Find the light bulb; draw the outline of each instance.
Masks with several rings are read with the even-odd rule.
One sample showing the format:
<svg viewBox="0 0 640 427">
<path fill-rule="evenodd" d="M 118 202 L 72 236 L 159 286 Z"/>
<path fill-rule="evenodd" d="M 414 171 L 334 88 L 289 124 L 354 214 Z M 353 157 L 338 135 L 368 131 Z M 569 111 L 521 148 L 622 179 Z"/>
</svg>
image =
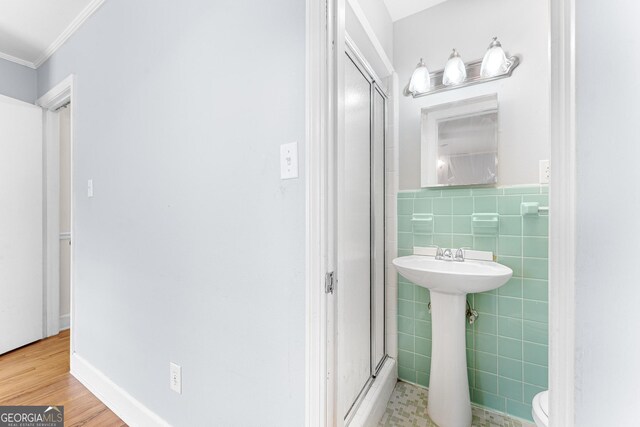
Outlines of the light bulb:
<svg viewBox="0 0 640 427">
<path fill-rule="evenodd" d="M 426 92 L 430 88 L 431 84 L 430 79 L 430 74 L 426 66 L 421 58 L 417 66 L 412 75 L 409 86 L 409 90 L 414 96 L 418 94 Z"/>
<path fill-rule="evenodd" d="M 467 75 L 466 71 L 466 67 L 459 54 L 454 48 L 445 66 L 443 76 L 443 84 L 446 86 L 456 85 L 460 84 L 466 80 Z"/>
<path fill-rule="evenodd" d="M 493 77 L 507 72 L 507 59 L 505 53 L 496 37 L 495 36 L 483 58 L 481 69 L 481 77 Z"/>
</svg>

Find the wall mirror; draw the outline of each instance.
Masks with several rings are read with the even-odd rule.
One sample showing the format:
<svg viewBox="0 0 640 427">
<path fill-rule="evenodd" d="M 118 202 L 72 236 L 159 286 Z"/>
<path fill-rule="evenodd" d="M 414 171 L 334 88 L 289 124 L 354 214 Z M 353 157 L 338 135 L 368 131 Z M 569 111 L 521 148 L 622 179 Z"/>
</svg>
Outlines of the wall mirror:
<svg viewBox="0 0 640 427">
<path fill-rule="evenodd" d="M 497 170 L 498 160 L 498 102 L 496 94 L 434 106 L 422 109 L 421 118 L 421 187 L 463 186 L 468 185 L 496 185 L 498 178 Z"/>
</svg>

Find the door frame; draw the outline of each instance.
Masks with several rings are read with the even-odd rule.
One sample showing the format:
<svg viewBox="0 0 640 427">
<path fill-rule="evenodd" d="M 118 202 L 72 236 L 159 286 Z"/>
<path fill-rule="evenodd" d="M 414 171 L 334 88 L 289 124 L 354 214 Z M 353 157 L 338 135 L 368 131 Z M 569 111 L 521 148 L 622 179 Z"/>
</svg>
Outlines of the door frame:
<svg viewBox="0 0 640 427">
<path fill-rule="evenodd" d="M 550 198 L 549 263 L 549 403 L 550 427 L 573 427 L 575 423 L 575 317 L 576 203 L 576 112 L 575 89 L 576 74 L 575 57 L 575 0 L 549 0 L 551 31 L 550 38 L 550 159 L 552 174 L 549 193 Z"/>
<path fill-rule="evenodd" d="M 70 216 L 71 236 L 75 236 L 73 219 L 74 205 L 73 179 L 74 175 L 73 158 L 74 136 L 75 96 L 74 97 L 75 76 L 71 74 L 41 97 L 35 103 L 43 109 L 43 135 L 44 201 L 44 234 L 43 238 L 44 248 L 44 320 L 44 327 L 45 337 L 56 335 L 60 332 L 60 286 L 59 267 L 60 263 L 59 244 L 60 240 L 59 219 L 59 211 L 60 207 L 59 194 L 60 179 L 59 172 L 59 126 L 53 119 L 59 116 L 51 114 L 66 104 L 71 103 L 72 107 L 70 118 L 70 144 L 71 186 L 70 191 L 71 207 Z M 74 245 L 71 245 L 70 252 L 70 325 L 72 328 L 74 315 L 73 280 Z M 71 353 L 73 353 L 73 328 L 71 338 Z"/>
<path fill-rule="evenodd" d="M 338 103 L 336 98 L 340 96 L 340 71 L 335 56 L 343 51 L 345 0 L 307 0 L 307 41 L 306 164 L 307 168 L 306 305 L 306 427 L 322 427 L 335 425 L 335 348 L 333 340 L 335 325 L 334 296 L 324 293 L 324 274 L 334 268 L 332 231 L 336 220 L 330 213 L 334 207 L 333 175 L 335 170 L 335 146 L 340 130 Z M 550 184 L 550 206 L 553 212 L 550 218 L 549 324 L 550 354 L 549 361 L 550 427 L 573 427 L 575 423 L 575 264 L 576 250 L 575 217 L 576 184 L 575 169 L 576 160 L 575 103 L 575 0 L 549 0 L 551 29 L 550 40 L 551 79 L 550 88 L 550 158 L 553 174 Z"/>
<path fill-rule="evenodd" d="M 310 427 L 332 426 L 335 401 L 334 393 L 335 373 L 333 367 L 334 358 L 331 352 L 333 348 L 334 312 L 334 295 L 325 292 L 325 274 L 333 269 L 333 239 L 329 232 L 335 219 L 329 215 L 334 205 L 331 194 L 333 163 L 331 159 L 334 152 L 334 115 L 331 108 L 335 103 L 332 87 L 335 79 L 333 46 L 334 20 L 329 18 L 335 13 L 335 3 L 331 0 L 306 0 L 306 132 L 305 151 L 306 187 L 306 279 L 305 366 L 305 426 Z"/>
</svg>

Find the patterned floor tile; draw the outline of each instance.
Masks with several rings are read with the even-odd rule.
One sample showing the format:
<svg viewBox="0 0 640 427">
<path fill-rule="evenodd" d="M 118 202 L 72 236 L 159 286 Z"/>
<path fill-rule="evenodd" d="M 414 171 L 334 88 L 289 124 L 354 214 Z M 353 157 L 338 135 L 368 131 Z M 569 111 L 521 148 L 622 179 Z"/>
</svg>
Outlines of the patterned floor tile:
<svg viewBox="0 0 640 427">
<path fill-rule="evenodd" d="M 428 390 L 401 381 L 398 382 L 388 403 L 384 414 L 377 427 L 439 427 L 428 417 L 427 410 Z M 472 409 L 472 427 L 536 427 L 532 424 L 513 419 L 503 414 L 493 412 L 473 406 Z"/>
</svg>

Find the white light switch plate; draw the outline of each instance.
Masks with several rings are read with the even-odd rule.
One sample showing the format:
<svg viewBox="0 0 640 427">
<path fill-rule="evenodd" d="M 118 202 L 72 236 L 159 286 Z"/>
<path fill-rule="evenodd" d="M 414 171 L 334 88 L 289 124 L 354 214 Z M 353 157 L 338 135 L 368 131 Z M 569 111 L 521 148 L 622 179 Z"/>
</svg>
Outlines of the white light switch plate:
<svg viewBox="0 0 640 427">
<path fill-rule="evenodd" d="M 549 184 L 550 176 L 550 169 L 549 160 L 540 160 L 539 163 L 539 180 L 540 184 Z"/>
<path fill-rule="evenodd" d="M 182 390 L 181 383 L 181 366 L 174 363 L 170 362 L 170 389 L 180 394 Z"/>
<path fill-rule="evenodd" d="M 90 178 L 87 182 L 87 197 L 91 198 L 94 194 L 93 189 L 93 180 L 91 179 Z"/>
<path fill-rule="evenodd" d="M 298 161 L 297 142 L 292 142 L 294 143 L 282 144 L 280 147 L 280 157 L 281 175 L 281 179 L 290 179 L 298 177 Z"/>
</svg>

